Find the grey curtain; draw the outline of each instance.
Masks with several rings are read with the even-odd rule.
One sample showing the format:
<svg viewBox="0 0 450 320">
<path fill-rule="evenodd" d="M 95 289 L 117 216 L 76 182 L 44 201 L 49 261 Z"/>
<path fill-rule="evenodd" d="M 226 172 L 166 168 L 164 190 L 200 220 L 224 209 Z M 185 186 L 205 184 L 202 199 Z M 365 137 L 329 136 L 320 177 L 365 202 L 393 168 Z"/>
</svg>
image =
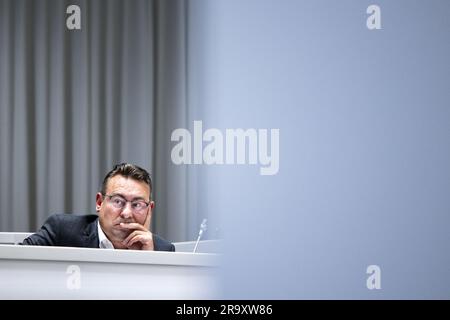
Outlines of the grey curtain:
<svg viewBox="0 0 450 320">
<path fill-rule="evenodd" d="M 62 212 L 82 214 L 94 212 L 95 195 L 105 174 L 116 163 L 124 161 L 135 163 L 151 171 L 154 182 L 153 196 L 157 203 L 152 222 L 152 230 L 173 241 L 189 239 L 189 212 L 185 204 L 187 184 L 186 172 L 182 169 L 172 170 L 170 159 L 170 132 L 177 127 L 185 127 L 187 119 L 186 86 L 186 1 L 111 0 L 79 1 L 42 0 L 34 1 L 0 0 L 0 231 L 35 231 L 51 213 Z M 66 9 L 71 3 L 81 7 L 81 30 L 67 30 L 66 25 Z"/>
</svg>

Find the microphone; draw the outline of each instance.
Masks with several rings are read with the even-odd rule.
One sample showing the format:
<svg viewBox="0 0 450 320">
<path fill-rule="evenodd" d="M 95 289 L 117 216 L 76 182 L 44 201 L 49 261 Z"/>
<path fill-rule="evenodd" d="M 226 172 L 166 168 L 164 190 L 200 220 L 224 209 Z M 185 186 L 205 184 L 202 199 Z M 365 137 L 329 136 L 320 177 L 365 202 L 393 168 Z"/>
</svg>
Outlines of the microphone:
<svg viewBox="0 0 450 320">
<path fill-rule="evenodd" d="M 194 253 L 196 252 L 198 244 L 203 234 L 203 232 L 207 230 L 207 219 L 203 219 L 202 223 L 201 223 L 198 237 L 196 242 L 195 245 L 193 252 Z"/>
</svg>

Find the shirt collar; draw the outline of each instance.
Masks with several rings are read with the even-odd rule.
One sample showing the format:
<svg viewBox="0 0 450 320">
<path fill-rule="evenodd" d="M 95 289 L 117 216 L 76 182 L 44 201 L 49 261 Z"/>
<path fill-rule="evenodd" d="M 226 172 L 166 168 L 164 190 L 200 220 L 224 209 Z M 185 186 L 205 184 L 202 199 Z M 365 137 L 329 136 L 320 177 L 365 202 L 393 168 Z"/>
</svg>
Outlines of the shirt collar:
<svg viewBox="0 0 450 320">
<path fill-rule="evenodd" d="M 99 248 L 108 249 L 114 249 L 114 247 L 111 241 L 107 238 L 100 225 L 99 221 L 97 221 L 98 232 L 99 242 Z"/>
</svg>

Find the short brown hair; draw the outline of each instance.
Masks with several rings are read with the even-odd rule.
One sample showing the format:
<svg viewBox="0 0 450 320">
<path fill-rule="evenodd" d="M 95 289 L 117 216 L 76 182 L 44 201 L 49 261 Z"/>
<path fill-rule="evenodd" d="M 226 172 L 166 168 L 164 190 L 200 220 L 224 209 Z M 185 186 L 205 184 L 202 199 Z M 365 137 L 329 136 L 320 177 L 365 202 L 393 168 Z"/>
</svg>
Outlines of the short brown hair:
<svg viewBox="0 0 450 320">
<path fill-rule="evenodd" d="M 150 191 L 150 198 L 152 191 L 152 181 L 149 173 L 144 169 L 136 165 L 128 163 L 122 163 L 115 165 L 113 169 L 106 175 L 102 183 L 101 192 L 103 196 L 106 194 L 106 190 L 109 179 L 117 175 L 119 175 L 133 179 L 138 181 L 142 181 L 149 185 Z"/>
</svg>

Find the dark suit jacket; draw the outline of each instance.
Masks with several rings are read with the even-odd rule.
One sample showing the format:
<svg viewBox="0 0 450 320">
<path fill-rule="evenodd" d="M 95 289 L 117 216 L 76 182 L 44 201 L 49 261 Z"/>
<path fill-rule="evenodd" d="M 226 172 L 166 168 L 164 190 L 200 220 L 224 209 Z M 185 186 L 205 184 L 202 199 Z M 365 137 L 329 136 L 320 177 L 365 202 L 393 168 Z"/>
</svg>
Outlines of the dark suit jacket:
<svg viewBox="0 0 450 320">
<path fill-rule="evenodd" d="M 97 225 L 98 215 L 88 215 L 56 214 L 49 217 L 40 230 L 26 238 L 21 244 L 26 245 L 55 246 L 79 247 L 94 248 L 99 248 L 99 241 Z M 154 234 L 153 233 L 154 251 L 176 251 L 173 244 Z"/>
</svg>

